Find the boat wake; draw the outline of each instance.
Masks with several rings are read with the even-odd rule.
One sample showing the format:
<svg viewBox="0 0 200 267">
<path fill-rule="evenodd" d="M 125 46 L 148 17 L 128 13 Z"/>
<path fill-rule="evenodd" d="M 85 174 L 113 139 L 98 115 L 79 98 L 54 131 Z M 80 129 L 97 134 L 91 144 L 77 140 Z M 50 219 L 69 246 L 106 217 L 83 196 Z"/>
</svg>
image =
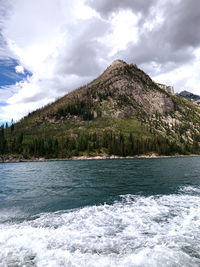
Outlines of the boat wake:
<svg viewBox="0 0 200 267">
<path fill-rule="evenodd" d="M 121 196 L 120 200 L 115 202 L 111 205 L 106 204 L 98 206 L 93 206 L 85 207 L 80 209 L 40 214 L 30 220 L 16 223 L 12 222 L 0 224 L 0 266 L 102 266 L 173 266 L 200 266 L 200 207 L 199 188 L 191 187 L 181 187 L 179 194 L 167 195 L 160 195 L 147 197 L 141 196 L 129 195 Z"/>
</svg>

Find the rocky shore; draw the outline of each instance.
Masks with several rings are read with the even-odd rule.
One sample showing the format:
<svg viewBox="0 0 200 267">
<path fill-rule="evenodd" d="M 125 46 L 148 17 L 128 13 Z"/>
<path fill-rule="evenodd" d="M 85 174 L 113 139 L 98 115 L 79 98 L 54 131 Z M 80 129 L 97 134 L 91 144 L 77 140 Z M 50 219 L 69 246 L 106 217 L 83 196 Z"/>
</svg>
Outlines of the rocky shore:
<svg viewBox="0 0 200 267">
<path fill-rule="evenodd" d="M 164 155 L 160 155 L 153 154 L 149 155 L 144 155 L 132 156 L 122 157 L 114 155 L 108 156 L 110 155 L 94 156 L 76 156 L 69 158 L 49 158 L 51 159 L 45 158 L 41 158 L 43 157 L 37 158 L 33 157 L 28 159 L 23 158 L 23 156 L 14 156 L 0 157 L 0 163 L 9 163 L 28 162 L 42 162 L 57 161 L 76 160 L 93 160 L 112 159 L 121 159 L 140 158 L 148 159 L 157 158 L 168 158 L 187 157 L 195 157 L 200 156 L 200 155 L 193 154 L 187 155 L 182 155 L 178 154 L 169 156 Z"/>
</svg>

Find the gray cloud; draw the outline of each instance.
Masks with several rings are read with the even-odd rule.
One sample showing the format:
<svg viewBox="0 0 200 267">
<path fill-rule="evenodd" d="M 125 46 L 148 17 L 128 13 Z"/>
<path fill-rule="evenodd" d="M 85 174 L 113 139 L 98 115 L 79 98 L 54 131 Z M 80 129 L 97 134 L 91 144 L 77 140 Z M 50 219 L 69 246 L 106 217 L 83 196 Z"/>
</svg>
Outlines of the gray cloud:
<svg viewBox="0 0 200 267">
<path fill-rule="evenodd" d="M 93 18 L 89 20 L 88 19 L 87 23 L 81 26 L 81 23 L 70 28 L 70 35 L 72 36 L 71 40 L 67 40 L 66 46 L 62 47 L 62 51 L 60 51 L 60 55 L 57 60 L 57 66 L 56 64 L 57 73 L 67 75 L 71 74 L 83 77 L 94 77 L 98 75 L 105 68 L 105 64 L 101 62 L 107 58 L 108 49 L 105 44 L 101 43 L 99 40 L 109 29 L 109 25 L 108 23 L 97 18 Z"/>
<path fill-rule="evenodd" d="M 87 40 L 79 40 L 81 41 L 81 45 L 76 43 L 70 48 L 59 63 L 60 65 L 57 71 L 60 73 L 66 74 L 72 74 L 80 76 L 94 76 L 98 74 L 102 69 L 102 68 L 98 61 L 98 57 L 100 54 L 98 55 L 98 51 L 99 53 L 101 47 L 97 41 Z"/>
<path fill-rule="evenodd" d="M 188 1 L 186 0 L 175 2 L 169 2 L 163 6 L 161 11 L 162 13 L 163 23 L 157 25 L 152 29 L 144 28 L 144 23 L 141 27 L 139 33 L 139 40 L 136 44 L 130 42 L 126 49 L 118 53 L 116 57 L 122 58 L 128 61 L 134 61 L 141 66 L 145 66 L 145 70 L 149 70 L 150 74 L 154 74 L 159 71 L 153 67 L 152 62 L 157 63 L 160 67 L 160 72 L 167 72 L 193 60 L 194 60 L 194 52 L 196 47 L 200 46 L 200 36 L 198 33 L 198 28 L 200 24 L 200 2 L 195 0 Z M 152 18 L 152 14 L 148 15 L 145 20 L 146 23 L 151 22 Z"/>
<path fill-rule="evenodd" d="M 155 1 L 156 0 L 147 0 L 149 1 L 143 0 L 99 0 L 87 0 L 86 3 L 96 10 L 98 12 L 103 16 L 107 16 L 111 13 L 117 11 L 118 11 L 121 9 L 130 9 L 134 12 L 138 12 L 145 13 L 150 9 Z"/>
<path fill-rule="evenodd" d="M 200 17 L 200 1 L 194 0 L 186 1 L 188 0 L 182 0 L 172 9 L 166 8 L 167 10 L 166 21 L 167 25 L 167 37 L 169 41 L 173 46 L 175 49 L 184 48 L 189 46 L 194 47 L 196 47 L 200 45 L 200 37 L 199 33 Z"/>
<path fill-rule="evenodd" d="M 113 0 L 94 0 L 87 0 L 87 4 L 97 11 L 103 17 L 107 19 L 113 12 L 117 12 L 121 10 L 129 9 L 136 15 L 140 13 L 139 20 L 137 25 L 139 34 L 138 43 L 130 42 L 124 50 L 120 51 L 111 58 L 108 58 L 109 48 L 104 44 L 98 42 L 97 38 L 102 36 L 111 30 L 111 26 L 108 18 L 107 22 L 95 18 L 90 21 L 84 29 L 81 28 L 81 34 L 75 35 L 69 48 L 64 52 L 59 60 L 58 71 L 64 74 L 75 74 L 81 77 L 91 77 L 91 79 L 100 74 L 108 63 L 117 58 L 120 58 L 128 62 L 134 61 L 143 69 L 152 76 L 157 75 L 162 73 L 166 73 L 195 60 L 195 50 L 200 44 L 200 36 L 198 33 L 198 28 L 200 24 L 200 2 L 195 0 L 175 0 L 173 1 L 169 0 L 162 3 L 158 0 L 142 1 L 144 0 L 127 0 L 123 1 Z M 152 29 L 145 26 L 152 23 L 155 18 L 156 14 L 160 14 L 162 18 L 162 22 L 155 24 Z M 78 29 L 73 29 L 76 33 Z"/>
<path fill-rule="evenodd" d="M 7 61 L 13 58 L 14 58 L 14 54 L 12 53 L 8 47 L 8 46 L 3 34 L 4 30 L 4 25 L 6 20 L 8 20 L 11 13 L 12 8 L 11 5 L 11 0 L 0 0 L 0 59 L 7 60 Z"/>
<path fill-rule="evenodd" d="M 134 61 L 139 65 L 155 63 L 159 64 L 161 67 L 161 71 L 164 72 L 171 70 L 181 65 L 194 59 L 193 49 L 191 47 L 181 48 L 180 47 L 175 49 L 169 39 L 166 39 L 165 36 L 161 36 L 162 28 L 157 32 L 145 32 L 140 38 L 138 43 L 134 44 L 130 43 L 125 50 L 119 52 L 117 57 L 125 59 L 127 61 Z M 154 72 L 153 68 L 151 72 Z"/>
<path fill-rule="evenodd" d="M 67 13 L 66 2 L 71 6 L 70 1 L 58 1 L 50 4 L 51 8 L 49 9 L 44 5 L 37 10 L 43 10 L 38 16 L 36 11 L 30 13 L 30 19 L 27 10 L 27 5 L 26 1 L 16 1 L 17 12 L 17 16 L 10 15 L 11 23 L 11 28 L 4 33 L 4 18 L 8 16 L 4 10 L 9 9 L 6 3 L 14 0 L 0 0 L 0 56 L 9 58 L 10 53 L 6 43 L 6 38 L 16 41 L 22 39 L 23 42 L 15 42 L 22 48 L 30 48 L 34 39 L 39 48 L 44 45 L 48 46 L 48 40 L 45 44 L 46 37 L 50 42 L 57 31 L 53 27 L 60 29 L 63 34 L 62 41 L 55 49 L 55 53 L 49 53 L 45 60 L 38 64 L 49 66 L 50 72 L 44 75 L 40 75 L 39 71 L 34 74 L 38 78 L 29 80 L 17 88 L 17 91 L 8 91 L 17 86 L 5 88 L 0 91 L 0 96 L 6 94 L 5 100 L 15 93 L 15 96 L 10 100 L 11 106 L 20 103 L 30 105 L 30 109 L 45 103 L 65 94 L 70 91 L 90 81 L 95 78 L 116 58 L 120 58 L 128 62 L 133 61 L 152 76 L 167 73 L 181 66 L 186 66 L 186 71 L 189 62 L 194 63 L 196 59 L 195 54 L 196 49 L 200 46 L 200 36 L 198 33 L 198 28 L 200 24 L 200 1 L 196 0 L 168 0 L 164 1 L 154 0 L 84 0 L 89 6 L 98 12 L 98 16 L 94 16 L 89 19 L 73 19 L 73 13 Z M 109 40 L 108 36 L 113 34 L 115 25 L 111 21 L 117 13 L 124 10 L 131 10 L 138 18 L 137 24 L 138 38 L 134 36 L 126 48 L 118 52 L 111 57 L 111 51 L 116 51 L 118 47 L 109 47 Z M 55 3 L 63 3 L 60 7 L 66 7 L 63 18 L 59 20 L 62 12 L 57 14 L 55 21 L 51 21 Z M 182 80 L 176 83 L 181 86 L 186 83 L 185 76 L 186 72 L 182 76 Z M 161 17 L 161 21 L 155 23 L 157 14 Z M 195 84 L 198 78 L 193 77 L 194 81 L 192 85 Z M 35 1 L 30 1 L 33 7 L 35 6 Z M 120 44 L 122 36 L 117 36 Z M 30 92 L 25 89 L 30 85 Z M 33 63 L 33 69 L 37 69 Z"/>
<path fill-rule="evenodd" d="M 20 100 L 22 101 L 17 103 L 29 103 L 36 102 L 40 100 L 45 98 L 47 94 L 47 92 L 46 94 L 43 90 L 43 92 L 41 92 L 33 96 L 28 97 L 24 97 L 24 98 Z"/>
</svg>

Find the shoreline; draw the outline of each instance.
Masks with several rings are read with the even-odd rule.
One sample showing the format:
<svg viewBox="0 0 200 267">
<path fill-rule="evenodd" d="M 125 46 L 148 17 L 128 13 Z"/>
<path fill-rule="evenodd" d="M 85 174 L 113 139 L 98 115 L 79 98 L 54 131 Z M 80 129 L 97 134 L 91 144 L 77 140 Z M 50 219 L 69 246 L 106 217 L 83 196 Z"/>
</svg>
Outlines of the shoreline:
<svg viewBox="0 0 200 267">
<path fill-rule="evenodd" d="M 86 160 L 96 160 L 115 159 L 151 159 L 170 158 L 175 158 L 192 157 L 196 157 L 200 156 L 200 155 L 196 154 L 184 155 L 176 154 L 178 155 L 159 155 L 153 154 L 151 155 L 140 155 L 123 157 L 119 156 L 112 155 L 110 156 L 106 155 L 102 156 L 74 156 L 70 158 L 49 158 L 51 159 L 43 158 L 35 158 L 25 159 L 22 157 L 9 157 L 5 158 L 1 157 L 0 159 L 0 163 L 11 163 L 30 162 L 42 162 L 61 161 L 67 161 Z"/>
</svg>

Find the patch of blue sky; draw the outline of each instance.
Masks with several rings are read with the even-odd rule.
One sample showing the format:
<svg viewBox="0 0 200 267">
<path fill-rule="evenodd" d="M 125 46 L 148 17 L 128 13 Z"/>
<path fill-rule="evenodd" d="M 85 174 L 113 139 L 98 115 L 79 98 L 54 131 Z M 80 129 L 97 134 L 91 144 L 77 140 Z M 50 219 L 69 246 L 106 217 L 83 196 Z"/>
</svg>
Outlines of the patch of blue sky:
<svg viewBox="0 0 200 267">
<path fill-rule="evenodd" d="M 31 76 L 32 75 L 29 71 L 25 69 L 24 72 L 25 73 L 17 73 L 15 69 L 16 66 L 20 65 L 18 61 L 14 59 L 0 59 L 0 87 L 12 85 L 25 79 L 27 76 Z"/>
<path fill-rule="evenodd" d="M 5 127 L 7 122 L 8 126 L 12 125 L 11 124 L 11 121 L 5 121 L 1 119 L 1 115 L 0 118 L 0 126 L 4 125 Z M 0 115 L 2 110 L 1 109 L 1 108 L 7 106 L 8 104 L 4 102 L 0 102 Z"/>
<path fill-rule="evenodd" d="M 0 123 L 0 127 L 1 126 L 5 125 L 3 126 L 6 127 L 6 122 L 8 126 L 11 126 L 12 123 L 10 122 L 1 121 Z"/>
<path fill-rule="evenodd" d="M 8 105 L 8 104 L 4 102 L 0 102 L 0 107 L 3 107 Z"/>
<path fill-rule="evenodd" d="M 12 125 L 11 124 L 11 121 L 3 121 L 5 120 L 1 119 L 1 115 L 2 109 L 1 108 L 7 106 L 8 104 L 4 102 L 0 102 L 0 125 L 0 126 L 4 125 L 5 127 L 7 122 L 8 126 Z"/>
</svg>

